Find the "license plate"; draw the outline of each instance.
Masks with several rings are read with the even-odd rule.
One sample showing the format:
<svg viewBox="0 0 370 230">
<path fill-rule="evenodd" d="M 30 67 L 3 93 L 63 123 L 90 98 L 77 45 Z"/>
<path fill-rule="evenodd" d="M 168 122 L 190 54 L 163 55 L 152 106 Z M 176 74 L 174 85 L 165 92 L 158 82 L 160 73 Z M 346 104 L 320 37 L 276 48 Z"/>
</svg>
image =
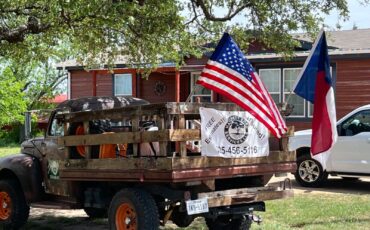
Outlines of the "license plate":
<svg viewBox="0 0 370 230">
<path fill-rule="evenodd" d="M 192 200 L 186 201 L 186 206 L 188 215 L 192 215 L 196 214 L 209 212 L 208 203 L 208 202 L 207 198 L 201 198 L 203 199 Z"/>
</svg>

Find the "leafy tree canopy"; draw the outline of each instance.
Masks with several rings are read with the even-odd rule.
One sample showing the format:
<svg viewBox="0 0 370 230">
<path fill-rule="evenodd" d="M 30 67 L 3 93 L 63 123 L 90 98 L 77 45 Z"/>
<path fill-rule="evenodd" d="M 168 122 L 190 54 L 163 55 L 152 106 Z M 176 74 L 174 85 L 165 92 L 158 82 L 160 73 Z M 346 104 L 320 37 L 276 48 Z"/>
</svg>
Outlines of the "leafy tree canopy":
<svg viewBox="0 0 370 230">
<path fill-rule="evenodd" d="M 271 48 L 287 53 L 291 50 L 294 44 L 290 33 L 295 31 L 316 32 L 322 22 L 321 15 L 330 13 L 331 10 L 337 10 L 342 17 L 347 17 L 348 12 L 346 0 L 193 0 L 52 0 L 2 0 L 0 7 L 0 56 L 10 58 L 14 60 L 41 60 L 45 62 L 51 57 L 61 55 L 61 47 L 68 47 L 69 54 L 86 63 L 110 63 L 119 55 L 125 57 L 126 63 L 144 63 L 157 64 L 164 60 L 180 63 L 185 54 L 200 54 L 201 45 L 219 39 L 222 32 L 228 29 L 245 49 L 251 39 L 258 39 Z"/>
<path fill-rule="evenodd" d="M 24 87 L 23 82 L 17 81 L 17 80 L 10 68 L 5 68 L 1 70 L 0 77 L 0 128 L 4 125 L 11 124 L 14 120 L 22 121 L 24 116 L 23 113 L 26 108 L 26 102 L 23 97 L 23 93 L 20 93 L 23 87 Z"/>
</svg>

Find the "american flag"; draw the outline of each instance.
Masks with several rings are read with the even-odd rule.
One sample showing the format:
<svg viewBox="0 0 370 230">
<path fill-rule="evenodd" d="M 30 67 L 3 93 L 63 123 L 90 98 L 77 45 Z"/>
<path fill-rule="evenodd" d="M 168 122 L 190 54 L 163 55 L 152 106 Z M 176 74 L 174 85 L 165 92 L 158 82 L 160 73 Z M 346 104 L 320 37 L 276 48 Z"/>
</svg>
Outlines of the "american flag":
<svg viewBox="0 0 370 230">
<path fill-rule="evenodd" d="M 253 115 L 258 120 L 266 126 L 275 137 L 279 138 L 285 133 L 287 129 L 286 125 L 279 112 L 274 102 L 260 78 L 250 63 L 229 34 L 225 33 L 224 34 L 211 57 L 208 61 L 199 78 L 197 83 L 227 97 L 232 101 Z"/>
</svg>

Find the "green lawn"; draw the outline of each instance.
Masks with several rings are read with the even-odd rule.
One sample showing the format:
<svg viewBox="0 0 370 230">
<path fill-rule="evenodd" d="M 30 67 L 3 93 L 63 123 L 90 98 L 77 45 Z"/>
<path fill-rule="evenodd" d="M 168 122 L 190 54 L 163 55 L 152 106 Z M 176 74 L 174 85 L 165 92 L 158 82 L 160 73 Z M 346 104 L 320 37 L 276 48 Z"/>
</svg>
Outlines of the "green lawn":
<svg viewBox="0 0 370 230">
<path fill-rule="evenodd" d="M 337 194 L 333 195 L 319 194 L 302 194 L 290 199 L 284 200 L 279 200 L 266 202 L 266 206 L 267 212 L 262 214 L 264 221 L 261 226 L 255 225 L 254 224 L 253 229 L 272 229 L 276 230 L 281 229 L 313 229 L 317 230 L 324 229 L 370 229 L 370 195 L 357 195 Z"/>
<path fill-rule="evenodd" d="M 258 214 L 262 215 L 263 221 L 261 225 L 253 224 L 251 229 L 258 230 L 276 230 L 299 229 L 315 230 L 338 229 L 359 229 L 363 230 L 370 229 L 370 195 L 358 195 L 336 194 L 332 195 L 314 194 L 300 194 L 293 198 L 282 200 L 266 201 L 266 212 Z M 165 227 L 166 230 L 173 229 L 184 229 L 189 230 L 202 229 L 206 229 L 203 219 L 199 218 L 194 221 L 192 225 L 187 228 L 183 228 Z"/>
<path fill-rule="evenodd" d="M 20 146 L 18 145 L 10 145 L 12 146 L 4 147 L 0 147 L 0 157 L 6 156 L 12 154 L 19 153 L 20 151 Z"/>
</svg>

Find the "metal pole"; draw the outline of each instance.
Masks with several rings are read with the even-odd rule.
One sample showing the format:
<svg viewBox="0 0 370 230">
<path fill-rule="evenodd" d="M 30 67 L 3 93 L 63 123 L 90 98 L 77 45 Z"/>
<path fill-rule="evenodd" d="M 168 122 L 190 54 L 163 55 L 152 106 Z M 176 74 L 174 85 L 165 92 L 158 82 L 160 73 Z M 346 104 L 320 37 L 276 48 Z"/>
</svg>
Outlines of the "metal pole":
<svg viewBox="0 0 370 230">
<path fill-rule="evenodd" d="M 284 111 L 285 110 L 288 103 L 290 99 L 292 94 L 293 94 L 293 90 L 291 90 L 290 93 L 289 93 L 287 98 L 284 102 L 282 106 L 282 110 Z"/>
<path fill-rule="evenodd" d="M 190 102 L 191 98 L 194 94 L 195 91 L 199 89 L 198 88 L 201 86 L 197 84 L 195 86 L 190 93 L 187 99 L 186 98 L 186 102 Z"/>
<path fill-rule="evenodd" d="M 25 117 L 24 132 L 25 138 L 26 140 L 31 138 L 31 113 L 32 112 L 28 111 L 26 112 L 25 113 Z"/>
</svg>

